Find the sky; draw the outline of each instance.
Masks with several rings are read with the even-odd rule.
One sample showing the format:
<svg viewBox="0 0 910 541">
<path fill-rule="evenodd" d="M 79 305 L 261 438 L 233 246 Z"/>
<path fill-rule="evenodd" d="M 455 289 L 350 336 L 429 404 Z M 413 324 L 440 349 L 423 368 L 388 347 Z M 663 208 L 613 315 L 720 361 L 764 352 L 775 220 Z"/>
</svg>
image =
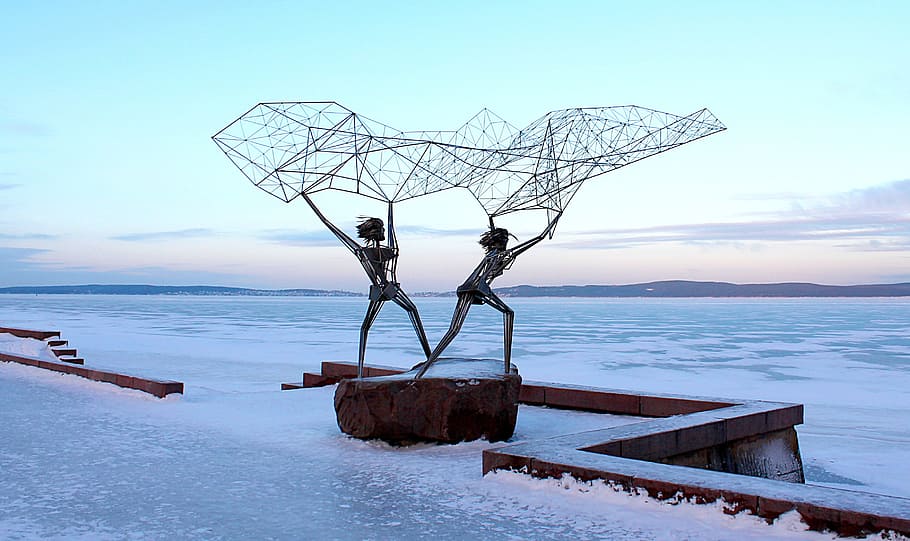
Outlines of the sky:
<svg viewBox="0 0 910 541">
<path fill-rule="evenodd" d="M 910 169 L 907 128 L 910 123 L 910 4 L 903 2 L 668 2 L 369 2 L 38 2 L 4 4 L 0 98 L 0 286 L 100 283 L 201 284 L 270 288 L 367 289 L 358 261 L 331 236 L 303 202 L 284 203 L 251 185 L 210 138 L 258 102 L 333 100 L 364 116 L 404 130 L 455 130 L 484 107 L 520 127 L 557 108 L 635 104 L 682 115 L 707 106 L 729 129 L 586 182 L 567 209 L 553 237 L 523 255 L 495 285 L 619 284 L 672 279 L 732 281 L 739 283 L 801 281 L 834 284 L 910 282 Z M 466 191 L 452 190 L 401 203 L 395 211 L 401 251 L 398 276 L 409 291 L 454 290 L 483 255 L 476 241 L 487 219 Z M 383 208 L 364 198 L 325 193 L 314 198 L 331 219 L 352 233 L 358 215 L 383 215 Z M 508 226 L 521 241 L 540 232 L 521 220 Z"/>
</svg>

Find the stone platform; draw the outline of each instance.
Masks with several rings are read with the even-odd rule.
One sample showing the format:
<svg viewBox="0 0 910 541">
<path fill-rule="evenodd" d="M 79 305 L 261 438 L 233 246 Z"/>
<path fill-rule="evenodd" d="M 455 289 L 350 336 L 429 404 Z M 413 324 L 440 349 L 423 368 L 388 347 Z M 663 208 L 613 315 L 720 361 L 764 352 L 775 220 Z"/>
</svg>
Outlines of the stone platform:
<svg viewBox="0 0 910 541">
<path fill-rule="evenodd" d="M 419 442 L 455 443 L 485 438 L 489 441 L 504 441 L 512 436 L 516 424 L 521 380 L 515 367 L 509 375 L 502 373 L 502 361 L 487 359 L 440 358 L 421 379 L 413 379 L 420 366 L 401 374 L 340 380 L 334 401 L 338 425 L 343 432 L 362 439 L 380 439 L 393 444 L 404 445 Z"/>
<path fill-rule="evenodd" d="M 798 446 L 794 426 L 803 423 L 803 406 L 799 404 L 640 392 L 553 383 L 526 381 L 521 384 L 520 404 L 653 418 L 647 421 L 543 439 L 518 442 L 483 450 L 483 474 L 503 470 L 517 470 L 536 477 L 561 477 L 567 474 L 582 481 L 608 483 L 616 489 L 649 494 L 657 499 L 681 498 L 700 503 L 722 501 L 725 513 L 748 512 L 771 521 L 794 509 L 811 529 L 832 531 L 848 537 L 880 532 L 885 539 L 892 532 L 910 536 L 910 499 L 804 484 L 798 462 Z M 306 373 L 300 382 L 281 384 L 284 390 L 336 384 L 357 374 L 356 362 L 322 361 L 320 373 Z M 364 366 L 364 373 L 369 376 L 389 375 L 403 372 L 400 368 L 388 366 Z M 753 460 L 762 457 L 776 457 L 773 461 Z"/>
</svg>

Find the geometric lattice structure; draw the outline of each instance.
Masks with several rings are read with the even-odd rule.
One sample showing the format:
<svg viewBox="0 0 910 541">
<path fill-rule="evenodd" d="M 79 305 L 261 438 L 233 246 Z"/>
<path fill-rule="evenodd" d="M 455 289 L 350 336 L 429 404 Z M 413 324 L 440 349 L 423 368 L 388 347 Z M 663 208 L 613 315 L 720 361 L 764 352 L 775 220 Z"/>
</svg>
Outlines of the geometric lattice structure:
<svg viewBox="0 0 910 541">
<path fill-rule="evenodd" d="M 485 109 L 456 131 L 403 132 L 364 117 L 334 102 L 279 102 L 258 104 L 212 138 L 254 185 L 287 202 L 302 194 L 329 189 L 342 190 L 391 203 L 455 187 L 468 188 L 491 218 L 520 210 L 545 209 L 554 213 L 562 212 L 585 180 L 726 129 L 706 108 L 684 117 L 635 106 L 566 109 L 548 113 L 520 130 Z"/>
<path fill-rule="evenodd" d="M 546 209 L 555 213 L 563 211 L 583 181 L 725 129 L 723 125 L 705 108 L 687 116 L 680 116 L 635 106 L 566 109 L 548 113 L 521 130 L 505 148 L 492 151 L 483 167 L 472 168 L 467 185 L 491 217 L 527 209 Z"/>
<path fill-rule="evenodd" d="M 439 132 L 402 132 L 359 115 L 333 102 L 283 102 L 258 104 L 212 138 L 241 171 L 258 187 L 287 202 L 304 193 L 313 193 L 327 189 L 342 190 L 385 201 L 397 201 L 450 187 L 447 180 L 436 173 L 450 170 L 440 163 L 446 153 L 431 143 L 452 135 Z"/>
</svg>

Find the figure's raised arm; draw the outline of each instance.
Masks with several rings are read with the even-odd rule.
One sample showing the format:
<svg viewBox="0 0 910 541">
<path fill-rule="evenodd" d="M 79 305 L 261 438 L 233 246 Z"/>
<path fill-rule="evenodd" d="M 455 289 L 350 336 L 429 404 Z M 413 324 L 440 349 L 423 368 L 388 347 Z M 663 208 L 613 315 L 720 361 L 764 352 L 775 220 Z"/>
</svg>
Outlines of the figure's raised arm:
<svg viewBox="0 0 910 541">
<path fill-rule="evenodd" d="M 392 281 L 397 283 L 397 256 L 398 252 L 397 241 L 395 233 L 393 217 L 393 205 L 392 201 L 388 201 L 388 220 L 387 224 L 388 236 L 388 247 L 393 251 L 394 255 L 391 261 L 389 269 Z"/>
<path fill-rule="evenodd" d="M 390 200 L 388 203 L 388 220 L 387 224 L 388 234 L 388 247 L 396 251 L 397 247 L 397 240 L 395 234 L 393 218 L 393 204 Z"/>
<path fill-rule="evenodd" d="M 344 233 L 341 229 L 336 226 L 326 218 L 306 193 L 301 193 L 301 195 L 317 216 L 326 226 L 328 229 L 337 236 L 347 248 L 353 252 L 360 247 L 356 241 Z"/>
<path fill-rule="evenodd" d="M 560 211 L 550 222 L 546 228 L 537 236 L 530 239 L 516 246 L 510 250 L 510 255 L 514 258 L 546 238 L 547 237 L 552 235 L 556 225 L 562 214 Z"/>
</svg>

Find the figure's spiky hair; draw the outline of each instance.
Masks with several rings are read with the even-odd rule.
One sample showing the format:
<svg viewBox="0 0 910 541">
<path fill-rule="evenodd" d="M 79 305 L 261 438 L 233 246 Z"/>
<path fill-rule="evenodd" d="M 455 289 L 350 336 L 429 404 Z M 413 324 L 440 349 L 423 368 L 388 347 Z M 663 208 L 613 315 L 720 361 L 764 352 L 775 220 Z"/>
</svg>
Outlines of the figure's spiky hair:
<svg viewBox="0 0 910 541">
<path fill-rule="evenodd" d="M 481 236 L 479 242 L 484 248 L 488 252 L 496 249 L 501 251 L 506 249 L 509 237 L 509 232 L 504 228 L 495 227 L 485 232 Z"/>
<path fill-rule="evenodd" d="M 385 240 L 384 223 L 382 219 L 374 217 L 364 217 L 362 216 L 358 218 L 362 220 L 357 226 L 358 236 L 365 240 L 373 242 L 379 242 Z"/>
</svg>

